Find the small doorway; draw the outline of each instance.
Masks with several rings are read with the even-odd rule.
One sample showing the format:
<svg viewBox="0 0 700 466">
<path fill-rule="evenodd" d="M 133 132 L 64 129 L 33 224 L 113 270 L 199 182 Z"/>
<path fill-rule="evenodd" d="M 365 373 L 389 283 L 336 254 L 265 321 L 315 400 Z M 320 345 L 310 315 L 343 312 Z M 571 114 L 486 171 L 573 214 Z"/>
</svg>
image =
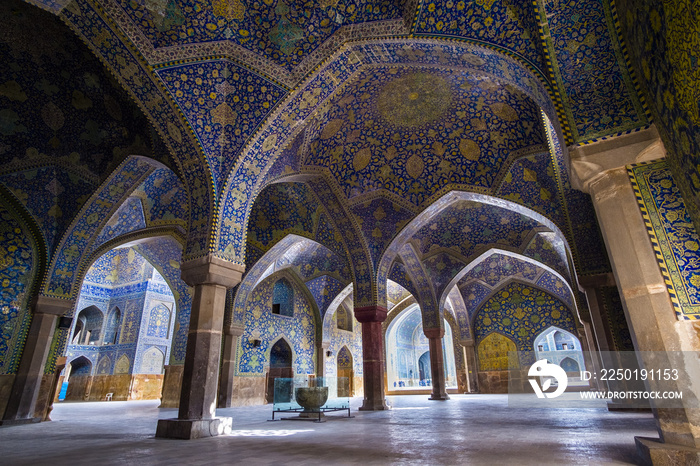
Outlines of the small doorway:
<svg viewBox="0 0 700 466">
<path fill-rule="evenodd" d="M 291 392 L 292 384 L 289 384 L 289 390 L 279 390 L 275 398 L 275 379 L 280 378 L 293 378 L 292 357 L 292 350 L 289 344 L 281 337 L 273 346 L 270 351 L 270 367 L 267 378 L 267 384 L 266 399 L 267 403 L 280 402 L 290 402 L 292 394 Z"/>
<path fill-rule="evenodd" d="M 352 397 L 354 394 L 354 384 L 353 359 L 351 351 L 344 345 L 338 353 L 337 360 L 338 392 L 338 397 Z"/>
<path fill-rule="evenodd" d="M 67 389 L 65 396 L 65 400 L 74 401 L 83 401 L 87 399 L 89 395 L 91 387 L 91 381 L 92 364 L 88 359 L 82 356 L 70 362 Z"/>
<path fill-rule="evenodd" d="M 431 370 L 430 355 L 428 350 L 420 356 L 419 361 L 419 368 L 420 386 L 427 386 L 431 385 Z"/>
</svg>

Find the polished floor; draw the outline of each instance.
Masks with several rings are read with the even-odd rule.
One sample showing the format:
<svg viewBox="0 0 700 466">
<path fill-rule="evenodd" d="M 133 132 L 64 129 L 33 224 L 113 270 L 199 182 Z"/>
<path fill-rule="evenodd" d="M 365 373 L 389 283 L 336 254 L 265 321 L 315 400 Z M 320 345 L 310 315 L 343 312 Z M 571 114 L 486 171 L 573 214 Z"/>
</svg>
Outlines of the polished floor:
<svg viewBox="0 0 700 466">
<path fill-rule="evenodd" d="M 604 409 L 509 409 L 505 395 L 453 395 L 450 401 L 429 401 L 425 395 L 387 397 L 393 410 L 381 412 L 352 412 L 354 418 L 344 418 L 341 412 L 329 414 L 325 423 L 286 420 L 271 422 L 271 406 L 219 409 L 217 415 L 233 417 L 234 429 L 231 435 L 188 441 L 154 439 L 157 418 L 177 417 L 174 409 L 157 409 L 158 401 L 58 403 L 52 414 L 53 421 L 39 424 L 7 427 L 0 427 L 0 464 L 102 465 L 117 464 L 199 465 L 220 464 L 446 464 L 512 464 L 632 464 L 636 462 L 634 436 L 658 437 L 651 414 L 639 413 L 611 413 Z M 357 408 L 361 403 L 361 399 L 352 399 L 352 407 Z"/>
</svg>

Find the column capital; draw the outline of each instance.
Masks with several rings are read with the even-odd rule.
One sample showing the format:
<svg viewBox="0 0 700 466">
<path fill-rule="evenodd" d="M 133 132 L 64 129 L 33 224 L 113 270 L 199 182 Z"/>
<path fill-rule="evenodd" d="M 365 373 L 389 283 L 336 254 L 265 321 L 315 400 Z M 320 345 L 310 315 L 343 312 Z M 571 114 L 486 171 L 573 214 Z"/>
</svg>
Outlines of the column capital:
<svg viewBox="0 0 700 466">
<path fill-rule="evenodd" d="M 459 341 L 459 344 L 464 347 L 474 347 L 475 345 L 475 343 L 473 339 L 463 339 Z"/>
<path fill-rule="evenodd" d="M 605 287 L 616 286 L 614 275 L 610 271 L 610 273 L 592 275 L 584 276 L 579 276 L 578 281 L 579 285 L 585 289 Z"/>
<path fill-rule="evenodd" d="M 445 332 L 444 328 L 424 328 L 423 330 L 426 337 L 429 338 L 441 338 L 444 336 Z"/>
<path fill-rule="evenodd" d="M 34 305 L 34 314 L 47 314 L 51 315 L 62 316 L 71 311 L 75 305 L 75 300 L 71 300 L 46 296 L 44 295 L 39 295 Z"/>
<path fill-rule="evenodd" d="M 369 306 L 357 308 L 354 308 L 355 317 L 360 323 L 377 322 L 383 322 L 386 318 L 388 312 L 386 308 L 378 305 L 372 305 L 374 306 Z"/>
<path fill-rule="evenodd" d="M 244 333 L 244 326 L 240 324 L 232 324 L 225 329 L 225 334 L 228 335 L 239 337 L 240 336 Z"/>
<path fill-rule="evenodd" d="M 572 172 L 571 181 L 573 187 L 590 194 L 590 185 L 610 170 L 624 167 L 631 164 L 660 159 L 666 157 L 666 151 L 655 126 L 653 125 L 648 129 L 581 146 L 569 147 Z"/>
<path fill-rule="evenodd" d="M 215 256 L 210 254 L 205 256 L 187 261 L 181 264 L 181 277 L 188 285 L 193 286 L 205 284 L 212 284 L 232 288 L 241 282 L 245 267 Z"/>
</svg>

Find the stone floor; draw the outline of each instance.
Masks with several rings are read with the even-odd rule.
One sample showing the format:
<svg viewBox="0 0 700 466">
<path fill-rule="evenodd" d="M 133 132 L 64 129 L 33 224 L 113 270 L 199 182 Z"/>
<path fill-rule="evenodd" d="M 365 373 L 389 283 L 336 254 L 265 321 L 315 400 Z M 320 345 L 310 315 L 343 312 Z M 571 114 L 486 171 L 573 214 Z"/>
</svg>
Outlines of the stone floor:
<svg viewBox="0 0 700 466">
<path fill-rule="evenodd" d="M 154 439 L 157 418 L 177 417 L 174 409 L 157 409 L 158 401 L 59 403 L 53 411 L 53 422 L 22 426 L 0 427 L 0 464 L 102 465 L 113 464 L 188 464 L 431 464 L 627 464 L 636 462 L 634 436 L 658 437 L 651 414 L 637 413 L 612 413 L 602 409 L 509 409 L 505 395 L 455 395 L 447 402 L 429 401 L 425 395 L 387 397 L 393 410 L 381 412 L 360 412 L 353 408 L 354 418 L 343 418 L 341 412 L 329 414 L 326 423 L 287 420 L 270 422 L 271 406 L 219 409 L 217 415 L 234 417 L 234 432 L 227 436 L 187 441 Z M 352 399 L 352 407 L 357 408 L 361 403 L 361 399 Z"/>
</svg>

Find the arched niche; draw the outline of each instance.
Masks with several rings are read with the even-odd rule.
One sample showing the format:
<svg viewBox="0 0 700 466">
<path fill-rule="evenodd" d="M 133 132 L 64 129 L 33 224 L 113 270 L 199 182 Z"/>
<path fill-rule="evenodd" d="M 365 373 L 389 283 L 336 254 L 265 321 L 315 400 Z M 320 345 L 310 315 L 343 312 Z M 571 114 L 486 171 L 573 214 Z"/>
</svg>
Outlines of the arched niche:
<svg viewBox="0 0 700 466">
<path fill-rule="evenodd" d="M 338 379 L 337 388 L 337 397 L 352 397 L 354 392 L 354 383 L 353 358 L 352 353 L 347 346 L 343 346 L 338 353 L 337 358 L 337 375 Z"/>
</svg>

